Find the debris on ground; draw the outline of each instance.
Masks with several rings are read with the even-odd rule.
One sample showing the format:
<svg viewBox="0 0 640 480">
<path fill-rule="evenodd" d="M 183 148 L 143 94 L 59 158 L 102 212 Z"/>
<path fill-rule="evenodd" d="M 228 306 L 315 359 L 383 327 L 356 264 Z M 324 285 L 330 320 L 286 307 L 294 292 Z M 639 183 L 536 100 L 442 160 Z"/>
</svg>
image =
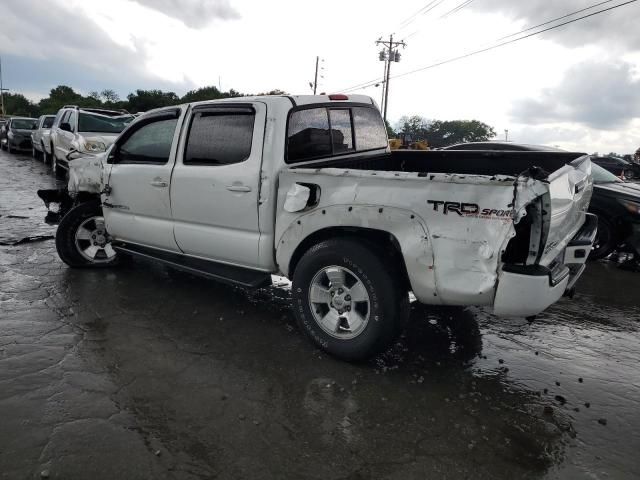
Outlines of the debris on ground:
<svg viewBox="0 0 640 480">
<path fill-rule="evenodd" d="M 21 238 L 16 240 L 6 240 L 0 241 L 0 246 L 15 246 L 24 244 L 28 243 L 44 241 L 53 240 L 55 237 L 52 235 L 35 235 Z"/>
</svg>

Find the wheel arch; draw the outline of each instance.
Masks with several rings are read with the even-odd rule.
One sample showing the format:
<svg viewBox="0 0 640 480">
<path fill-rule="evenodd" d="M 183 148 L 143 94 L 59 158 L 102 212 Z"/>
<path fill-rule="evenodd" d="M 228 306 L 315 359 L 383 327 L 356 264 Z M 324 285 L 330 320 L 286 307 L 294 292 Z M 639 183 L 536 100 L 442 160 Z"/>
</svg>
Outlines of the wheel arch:
<svg viewBox="0 0 640 480">
<path fill-rule="evenodd" d="M 276 260 L 281 272 L 291 279 L 300 259 L 309 248 L 326 239 L 347 238 L 362 242 L 383 255 L 389 253 L 394 264 L 398 266 L 399 274 L 408 290 L 413 290 L 417 297 L 437 299 L 433 264 L 433 250 L 427 230 L 421 219 L 411 212 L 403 209 L 374 206 L 353 206 L 339 205 L 317 209 L 298 216 L 287 216 L 288 226 L 277 238 L 276 251 Z M 283 218 L 277 220 L 283 222 Z"/>
<path fill-rule="evenodd" d="M 303 255 L 313 246 L 326 240 L 340 238 L 357 241 L 368 246 L 378 254 L 383 255 L 387 252 L 393 260 L 399 267 L 399 272 L 403 282 L 408 289 L 411 289 L 409 279 L 400 244 L 395 236 L 391 233 L 376 229 L 359 227 L 328 227 L 317 231 L 307 236 L 298 246 L 294 251 L 289 262 L 288 274 L 291 279 L 299 262 Z"/>
</svg>

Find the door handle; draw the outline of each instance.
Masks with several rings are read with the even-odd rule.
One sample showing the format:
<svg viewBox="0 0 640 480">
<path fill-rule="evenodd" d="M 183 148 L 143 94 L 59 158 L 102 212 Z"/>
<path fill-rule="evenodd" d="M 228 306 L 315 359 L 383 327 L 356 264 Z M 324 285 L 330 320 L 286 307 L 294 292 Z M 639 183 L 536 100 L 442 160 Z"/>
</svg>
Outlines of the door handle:
<svg viewBox="0 0 640 480">
<path fill-rule="evenodd" d="M 226 189 L 233 192 L 249 192 L 252 190 L 251 187 L 239 184 L 235 184 L 231 185 L 227 185 Z"/>
<path fill-rule="evenodd" d="M 168 183 L 163 181 L 157 181 L 155 180 L 149 183 L 155 187 L 166 188 L 168 185 Z"/>
</svg>

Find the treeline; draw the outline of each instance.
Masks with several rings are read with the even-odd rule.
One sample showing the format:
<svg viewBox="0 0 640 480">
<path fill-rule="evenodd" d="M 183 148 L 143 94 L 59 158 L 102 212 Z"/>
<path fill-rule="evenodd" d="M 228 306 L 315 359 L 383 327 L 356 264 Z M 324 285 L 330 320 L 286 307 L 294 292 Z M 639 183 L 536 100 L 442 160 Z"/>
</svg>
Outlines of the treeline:
<svg viewBox="0 0 640 480">
<path fill-rule="evenodd" d="M 452 120 L 448 121 L 438 120 L 430 120 L 420 116 L 412 116 L 410 117 L 402 117 L 396 126 L 395 132 L 390 132 L 391 137 L 393 133 L 396 136 L 402 135 L 407 136 L 413 141 L 426 141 L 431 148 L 439 148 L 461 143 L 487 141 L 497 136 L 494 128 L 483 122 L 476 120 Z"/>
<path fill-rule="evenodd" d="M 6 115 L 37 117 L 44 114 L 54 114 L 65 105 L 77 105 L 83 107 L 103 108 L 118 110 L 125 110 L 131 113 L 142 112 L 161 107 L 196 101 L 246 96 L 232 89 L 228 91 L 221 91 L 215 86 L 204 87 L 189 91 L 181 97 L 174 92 L 167 92 L 160 90 L 137 90 L 122 100 L 115 91 L 107 89 L 100 92 L 94 91 L 85 96 L 75 91 L 70 86 L 61 85 L 51 89 L 49 96 L 42 99 L 38 102 L 32 102 L 23 95 L 18 93 L 4 93 L 4 100 Z M 286 93 L 280 90 L 272 90 L 258 95 L 277 95 Z"/>
<path fill-rule="evenodd" d="M 182 96 L 170 91 L 138 89 L 122 100 L 115 91 L 107 89 L 100 91 L 94 91 L 85 96 L 65 85 L 61 85 L 51 89 L 48 97 L 42 99 L 38 102 L 32 102 L 20 93 L 4 93 L 5 112 L 9 115 L 37 117 L 43 114 L 54 114 L 65 105 L 77 105 L 83 107 L 104 108 L 118 110 L 125 110 L 131 113 L 143 112 L 156 108 L 190 102 L 235 97 L 247 96 L 235 90 L 223 91 L 214 86 L 202 87 L 188 92 Z M 486 141 L 496 136 L 495 131 L 491 126 L 476 120 L 456 120 L 452 121 L 430 120 L 420 116 L 401 117 L 394 129 L 388 122 L 387 129 L 390 137 L 398 137 L 404 135 L 412 141 L 426 141 L 433 149 L 463 142 Z M 274 90 L 256 95 L 278 95 L 287 93 L 280 90 Z"/>
</svg>

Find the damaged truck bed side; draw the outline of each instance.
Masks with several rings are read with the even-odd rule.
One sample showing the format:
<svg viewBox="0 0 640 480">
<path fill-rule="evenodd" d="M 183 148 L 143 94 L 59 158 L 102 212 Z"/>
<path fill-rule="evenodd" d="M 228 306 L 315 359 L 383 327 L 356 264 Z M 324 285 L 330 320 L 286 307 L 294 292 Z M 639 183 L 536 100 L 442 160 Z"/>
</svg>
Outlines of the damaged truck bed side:
<svg viewBox="0 0 640 480">
<path fill-rule="evenodd" d="M 122 254 L 136 255 L 216 279 L 252 287 L 269 284 L 272 272 L 291 278 L 293 309 L 301 329 L 322 349 L 347 360 L 364 359 L 387 347 L 401 331 L 407 317 L 409 291 L 423 304 L 491 307 L 497 315 L 529 316 L 538 314 L 573 289 L 584 268 L 598 224 L 587 212 L 592 189 L 590 156 L 574 152 L 389 151 L 383 120 L 371 99 L 363 96 L 271 96 L 201 102 L 147 112 L 128 127 L 103 158 L 71 161 L 69 193 L 40 192 L 41 196 L 75 205 L 62 218 L 55 241 L 61 258 L 72 267 L 113 265 Z"/>
</svg>

